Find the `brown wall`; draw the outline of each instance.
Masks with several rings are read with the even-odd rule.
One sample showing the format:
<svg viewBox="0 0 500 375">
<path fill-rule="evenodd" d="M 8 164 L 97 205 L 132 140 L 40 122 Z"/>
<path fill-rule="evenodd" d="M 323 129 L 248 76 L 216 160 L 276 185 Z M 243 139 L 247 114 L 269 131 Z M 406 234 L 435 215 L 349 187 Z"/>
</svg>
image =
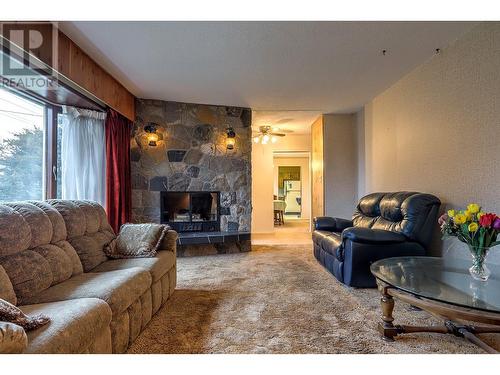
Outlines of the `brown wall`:
<svg viewBox="0 0 500 375">
<path fill-rule="evenodd" d="M 324 173 L 324 199 L 325 215 L 350 219 L 354 210 L 356 203 L 357 158 L 356 155 L 356 129 L 355 116 L 351 114 L 328 114 L 323 115 Z"/>
<path fill-rule="evenodd" d="M 312 217 L 323 216 L 325 211 L 324 200 L 324 183 L 323 160 L 324 155 L 323 152 L 323 139 L 324 135 L 323 126 L 323 116 L 321 116 L 311 125 L 312 151 L 311 155 L 312 181 L 312 210 L 311 215 Z"/>
<path fill-rule="evenodd" d="M 58 71 L 75 83 L 85 89 L 112 108 L 129 119 L 134 121 L 135 115 L 135 97 L 122 85 L 88 56 L 82 49 L 77 46 L 74 42 L 61 32 L 59 32 L 58 49 Z"/>
<path fill-rule="evenodd" d="M 60 75 L 65 76 L 59 80 L 66 84 L 68 80 L 72 82 L 69 86 L 75 86 L 79 87 L 78 91 L 90 93 L 92 95 L 84 94 L 88 97 L 95 100 L 92 96 L 109 106 L 129 119 L 133 121 L 135 117 L 135 97 L 122 85 L 86 54 L 83 50 L 64 34 L 58 30 L 57 53 L 58 62 L 52 61 L 52 45 L 47 45 L 47 49 L 43 47 L 32 52 L 32 55 L 36 57 L 58 71 Z M 35 91 L 34 93 L 52 101 L 62 104 L 78 105 L 78 100 L 65 100 L 68 96 L 68 90 L 61 85 L 58 90 L 47 90 Z M 44 38 L 51 38 L 52 32 L 52 26 L 49 22 L 37 27 L 42 27 L 39 31 L 43 33 Z M 23 28 L 23 24 L 18 24 L 15 28 Z M 29 28 L 31 24 L 24 24 L 24 28 Z M 8 33 L 4 36 L 8 39 Z"/>
</svg>

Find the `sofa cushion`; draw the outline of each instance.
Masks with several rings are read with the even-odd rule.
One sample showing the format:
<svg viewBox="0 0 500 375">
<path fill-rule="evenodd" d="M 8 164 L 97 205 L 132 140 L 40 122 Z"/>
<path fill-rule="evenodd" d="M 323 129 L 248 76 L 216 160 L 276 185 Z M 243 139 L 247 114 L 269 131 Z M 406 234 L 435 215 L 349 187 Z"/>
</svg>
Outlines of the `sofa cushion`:
<svg viewBox="0 0 500 375">
<path fill-rule="evenodd" d="M 6 272 L 2 266 L 0 266 L 0 299 L 2 299 L 6 301 L 15 305 L 17 304 L 17 298 L 11 282 Z"/>
<path fill-rule="evenodd" d="M 46 289 L 52 284 L 53 280 L 52 272 L 49 262 L 41 255 L 31 250 L 27 250 L 20 253 L 8 256 L 1 259 L 1 264 L 8 276 L 12 284 L 18 300 L 18 304 L 22 304 L 26 300 Z"/>
<path fill-rule="evenodd" d="M 9 255 L 18 253 L 29 248 L 31 241 L 31 230 L 29 225 L 20 213 L 17 212 L 10 207 L 4 205 L 0 205 L 0 258 Z"/>
<path fill-rule="evenodd" d="M 154 257 L 160 244 L 164 238 L 165 234 L 169 227 L 165 225 L 153 223 L 132 224 L 128 223 L 122 225 L 118 236 L 106 246 L 104 247 L 104 251 L 108 257 L 116 259 Z"/>
<path fill-rule="evenodd" d="M 84 212 L 74 202 L 69 200 L 65 200 L 54 199 L 46 201 L 60 213 L 64 220 L 66 228 L 67 234 L 67 238 L 70 239 L 76 237 L 81 236 L 85 233 L 86 229 L 86 220 Z"/>
<path fill-rule="evenodd" d="M 21 308 L 26 315 L 41 314 L 47 315 L 51 319 L 50 323 L 34 331 L 28 332 L 28 346 L 25 353 L 81 353 L 91 345 L 104 329 L 109 326 L 112 316 L 110 307 L 102 300 L 95 298 L 83 298 L 74 300 L 60 301 L 56 302 L 22 306 Z"/>
<path fill-rule="evenodd" d="M 42 201 L 27 201 L 31 204 L 41 209 L 47 216 L 51 222 L 52 226 L 52 234 L 51 243 L 55 243 L 66 239 L 67 233 L 65 223 L 63 218 L 61 214 L 57 210 L 47 203 Z"/>
<path fill-rule="evenodd" d="M 115 235 L 114 231 L 110 224 L 109 223 L 106 212 L 102 206 L 96 202 L 90 201 L 84 201 L 85 203 L 94 207 L 100 218 L 100 224 L 99 231 L 103 231 L 110 232 L 114 235 Z"/>
<path fill-rule="evenodd" d="M 44 257 L 47 261 L 50 267 L 52 275 L 52 286 L 68 279 L 72 276 L 73 270 L 72 260 L 70 258 L 63 249 L 55 245 L 48 244 L 46 245 L 39 246 L 31 250 L 37 253 Z"/>
<path fill-rule="evenodd" d="M 50 243 L 53 233 L 52 224 L 49 218 L 41 209 L 36 206 L 26 202 L 6 203 L 6 205 L 10 207 L 23 216 L 24 220 L 28 223 L 31 231 L 31 239 L 29 248 L 33 248 L 42 245 Z"/>
<path fill-rule="evenodd" d="M 82 298 L 98 298 L 104 300 L 111 308 L 113 314 L 118 314 L 124 311 L 148 289 L 152 283 L 152 279 L 150 273 L 140 268 L 131 268 L 127 269 L 97 273 L 86 273 L 72 277 L 68 280 L 47 289 L 29 299 L 26 304 L 42 303 L 59 301 Z"/>
<path fill-rule="evenodd" d="M 170 251 L 161 251 L 157 253 L 156 257 L 150 258 L 140 258 L 116 259 L 107 261 L 101 264 L 92 270 L 92 272 L 102 272 L 125 269 L 136 267 L 141 268 L 149 272 L 151 275 L 153 283 L 157 281 L 171 269 L 175 264 L 176 259 L 174 253 Z"/>
<path fill-rule="evenodd" d="M 76 237 L 69 239 L 70 244 L 72 245 L 79 257 L 83 267 L 84 272 L 89 272 L 97 266 L 107 260 L 107 257 L 103 250 L 103 246 L 108 242 L 100 236 L 99 232 L 91 235 L 84 235 Z"/>
<path fill-rule="evenodd" d="M 101 219 L 98 211 L 95 206 L 91 205 L 86 201 L 72 201 L 76 206 L 80 208 L 80 209 L 84 215 L 85 219 L 85 233 L 88 234 L 97 232 L 100 228 L 101 223 Z"/>
<path fill-rule="evenodd" d="M 72 245 L 67 241 L 60 241 L 54 244 L 59 247 L 64 251 L 71 261 L 72 267 L 72 275 L 74 276 L 83 273 L 83 267 L 79 257 Z"/>
</svg>

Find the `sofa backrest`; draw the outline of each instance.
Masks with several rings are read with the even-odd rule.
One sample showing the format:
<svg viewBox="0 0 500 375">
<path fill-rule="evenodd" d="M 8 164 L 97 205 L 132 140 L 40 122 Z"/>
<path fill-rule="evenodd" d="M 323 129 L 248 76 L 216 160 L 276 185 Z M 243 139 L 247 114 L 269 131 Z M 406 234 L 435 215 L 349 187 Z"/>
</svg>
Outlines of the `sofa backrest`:
<svg viewBox="0 0 500 375">
<path fill-rule="evenodd" d="M 100 264 L 108 259 L 104 252 L 104 246 L 116 237 L 114 232 L 108 221 L 105 211 L 98 203 L 90 201 L 68 200 L 48 200 L 47 203 L 59 212 L 65 223 L 67 234 L 67 239 L 77 253 L 83 267 L 84 272 L 89 272 Z"/>
<path fill-rule="evenodd" d="M 31 201 L 0 204 L 0 297 L 14 304 L 20 304 L 48 288 L 83 272 L 87 272 L 107 260 L 103 246 L 116 237 L 108 221 L 104 210 L 98 203 L 87 201 L 53 200 L 46 201 Z"/>
<path fill-rule="evenodd" d="M 441 203 L 439 199 L 433 195 L 415 192 L 395 192 L 391 193 L 372 193 L 360 199 L 352 218 L 354 226 L 376 229 L 381 229 L 401 233 L 411 240 L 418 242 L 425 247 L 429 246 L 436 223 L 438 211 Z"/>
<path fill-rule="evenodd" d="M 72 276 L 83 272 L 82 265 L 73 247 L 66 240 L 66 228 L 63 218 L 56 209 L 44 202 L 14 202 L 0 205 L 0 297 L 14 304 L 19 304 L 53 285 L 57 284 L 68 279 Z"/>
</svg>

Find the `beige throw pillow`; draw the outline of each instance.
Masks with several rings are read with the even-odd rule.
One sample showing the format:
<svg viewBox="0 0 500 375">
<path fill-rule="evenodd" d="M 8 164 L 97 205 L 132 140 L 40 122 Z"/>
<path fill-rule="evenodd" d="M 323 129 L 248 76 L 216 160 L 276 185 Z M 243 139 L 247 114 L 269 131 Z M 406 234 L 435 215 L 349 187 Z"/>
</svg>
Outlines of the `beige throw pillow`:
<svg viewBox="0 0 500 375">
<path fill-rule="evenodd" d="M 50 318 L 46 316 L 41 314 L 32 316 L 28 316 L 23 313 L 19 308 L 4 300 L 0 298 L 0 321 L 10 322 L 20 326 L 27 331 L 33 330 L 38 328 L 50 322 Z"/>
<path fill-rule="evenodd" d="M 104 247 L 104 251 L 107 256 L 115 259 L 126 258 L 155 257 L 159 246 L 169 227 L 165 225 L 150 223 L 145 224 L 125 224 L 121 226 L 118 236 Z"/>
</svg>

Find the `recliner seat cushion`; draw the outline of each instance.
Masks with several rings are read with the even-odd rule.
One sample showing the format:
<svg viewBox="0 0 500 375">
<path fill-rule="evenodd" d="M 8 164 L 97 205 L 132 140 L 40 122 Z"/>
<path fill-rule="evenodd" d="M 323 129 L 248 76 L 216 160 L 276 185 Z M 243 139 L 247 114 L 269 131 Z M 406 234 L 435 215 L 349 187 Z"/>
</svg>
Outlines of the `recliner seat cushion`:
<svg viewBox="0 0 500 375">
<path fill-rule="evenodd" d="M 321 230 L 316 230 L 312 232 L 312 236 L 313 242 L 319 245 L 320 245 L 323 240 L 324 239 L 329 236 L 332 235 L 333 232 Z"/>
<path fill-rule="evenodd" d="M 62 301 L 32 305 L 21 306 L 21 310 L 27 315 L 43 314 L 47 316 L 51 319 L 50 323 L 33 331 L 27 332 L 28 338 L 28 346 L 25 353 L 44 353 L 48 354 L 69 353 L 80 353 L 87 349 L 103 331 L 108 328 L 111 321 L 112 315 L 111 309 L 105 302 L 100 299 L 94 298 L 81 298 L 81 299 Z"/>
<path fill-rule="evenodd" d="M 140 268 L 130 268 L 126 269 L 99 273 L 86 273 L 72 277 L 72 278 L 49 288 L 25 301 L 26 304 L 31 304 L 70 300 L 82 298 L 98 298 L 104 300 L 110 307 L 114 315 L 124 311 L 135 301 L 140 298 L 145 291 L 152 285 L 152 279 L 150 273 Z"/>
<path fill-rule="evenodd" d="M 331 233 L 331 235 L 326 237 L 321 241 L 320 245 L 323 250 L 332 255 L 335 255 L 336 250 L 340 247 L 341 247 L 342 242 L 340 234 L 336 233 Z"/>
<path fill-rule="evenodd" d="M 150 258 L 133 258 L 109 260 L 101 264 L 92 270 L 92 272 L 104 272 L 125 269 L 136 267 L 146 270 L 151 274 L 153 284 L 154 283 L 162 278 L 175 264 L 176 259 L 174 253 L 170 251 L 161 251 L 157 253 L 156 257 Z"/>
</svg>

